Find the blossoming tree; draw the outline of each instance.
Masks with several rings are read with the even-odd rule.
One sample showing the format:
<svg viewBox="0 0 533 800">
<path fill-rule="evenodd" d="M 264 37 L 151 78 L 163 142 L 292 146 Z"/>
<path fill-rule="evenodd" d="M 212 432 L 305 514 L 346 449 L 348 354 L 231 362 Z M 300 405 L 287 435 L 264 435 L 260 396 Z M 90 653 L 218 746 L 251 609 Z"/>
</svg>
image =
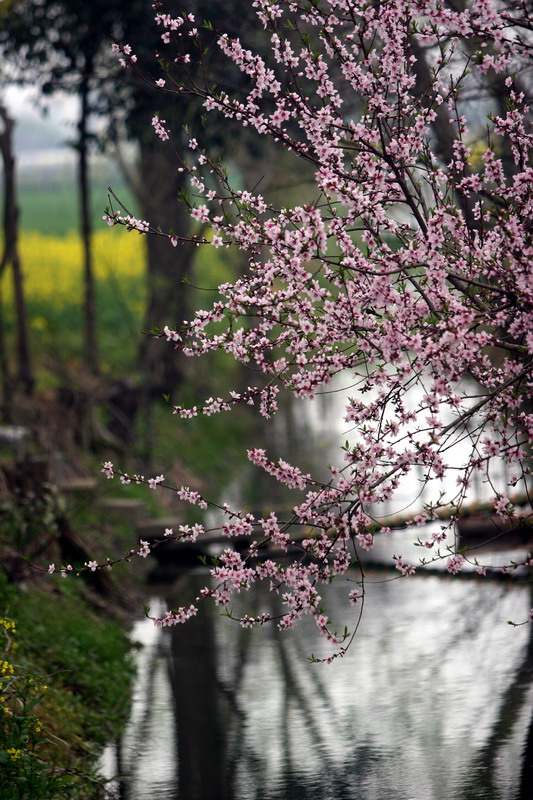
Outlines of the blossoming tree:
<svg viewBox="0 0 533 800">
<path fill-rule="evenodd" d="M 164 91 L 201 97 L 209 118 L 236 120 L 314 169 L 315 193 L 305 203 L 283 208 L 256 192 L 233 189 L 225 170 L 201 149 L 201 133 L 191 133 L 189 160 L 176 166 L 189 175 L 191 231 L 159 231 L 156 220 L 140 220 L 111 209 L 106 221 L 169 239 L 169 248 L 191 240 L 209 248 L 234 247 L 247 254 L 247 272 L 237 280 L 220 286 L 213 306 L 161 335 L 191 358 L 219 349 L 258 371 L 256 384 L 189 408 L 174 403 L 173 412 L 180 417 L 227 412 L 241 403 L 256 405 L 265 418 L 275 413 L 280 390 L 308 399 L 344 384 L 350 387 L 344 418 L 350 434 L 341 465 L 329 467 L 329 480 L 319 480 L 284 460 L 272 460 L 264 449 L 249 449 L 249 461 L 301 495 L 290 515 L 282 521 L 274 511 L 263 518 L 222 505 L 222 532 L 229 542 L 198 602 L 209 596 L 222 605 L 256 581 L 266 580 L 282 602 L 279 628 L 290 628 L 308 614 L 340 654 L 348 636 L 336 634 L 321 604 L 321 585 L 359 565 L 359 587 L 347 592 L 352 603 L 364 601 L 364 575 L 358 555 L 388 531 L 378 510 L 394 497 L 403 479 L 415 472 L 435 492 L 410 521 L 419 525 L 445 517 L 430 529 L 422 563 L 443 560 L 454 574 L 470 559 L 482 574 L 485 566 L 454 546 L 453 528 L 474 478 L 492 486 L 492 509 L 508 525 L 519 516 L 512 495 L 516 486 L 528 495 L 533 435 L 533 279 L 531 230 L 533 174 L 527 96 L 533 33 L 522 3 L 473 0 L 461 4 L 422 0 L 250 0 L 271 47 L 270 61 L 188 13 L 172 17 L 156 2 L 156 22 L 161 28 L 160 76 L 145 76 Z M 187 65 L 207 46 L 222 48 L 231 67 L 247 78 L 248 90 L 233 94 L 193 79 Z M 186 620 L 196 611 L 196 605 L 171 611 L 157 623 L 166 625 Z M 161 535 L 193 541 L 205 531 L 198 524 Z M 206 509 L 208 501 L 185 486 L 176 490 L 182 499 Z M 127 44 L 115 46 L 125 67 L 135 69 L 135 55 Z M 171 147 L 173 133 L 156 114 L 154 132 Z M 507 492 L 492 482 L 496 463 L 506 465 Z M 260 555 L 266 542 L 292 557 L 280 561 Z M 394 558 L 400 576 L 410 575 L 418 565 Z M 250 538 L 244 554 L 230 547 L 235 536 Z M 242 625 L 263 624 L 269 615 L 241 618 Z M 194 234 L 195 222 L 208 226 L 209 235 Z M 143 541 L 138 555 L 145 556 L 150 548 Z M 103 469 L 112 478 L 114 467 L 108 462 Z"/>
</svg>

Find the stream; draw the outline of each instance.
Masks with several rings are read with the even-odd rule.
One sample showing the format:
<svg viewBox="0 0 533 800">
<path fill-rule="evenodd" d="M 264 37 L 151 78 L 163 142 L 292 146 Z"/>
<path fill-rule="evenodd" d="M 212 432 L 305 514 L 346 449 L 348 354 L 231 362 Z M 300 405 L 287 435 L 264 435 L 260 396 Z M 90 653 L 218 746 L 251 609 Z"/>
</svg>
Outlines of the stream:
<svg viewBox="0 0 533 800">
<path fill-rule="evenodd" d="M 309 654 L 326 654 L 315 628 L 305 624 L 291 632 L 279 632 L 273 625 L 248 631 L 218 613 L 216 607 L 203 604 L 198 616 L 183 626 L 157 630 L 149 620 L 138 620 L 131 639 L 143 646 L 137 651 L 138 671 L 131 719 L 120 741 L 106 751 L 105 774 L 123 776 L 115 785 L 117 797 L 133 800 L 331 800 L 530 800 L 533 795 L 533 641 L 532 626 L 511 627 L 507 619 L 525 619 L 532 602 L 530 587 L 478 579 L 461 579 L 431 575 L 392 581 L 378 571 L 367 576 L 367 602 L 358 634 L 345 657 L 328 665 L 308 662 Z M 183 603 L 205 584 L 209 576 L 201 569 L 185 572 L 151 602 L 152 610 Z M 333 617 L 352 625 L 355 610 L 347 611 L 343 586 L 332 585 L 327 596 Z M 272 608 L 272 598 L 258 585 L 242 604 L 248 612 Z"/>
<path fill-rule="evenodd" d="M 309 619 L 290 632 L 281 632 L 272 624 L 246 631 L 210 604 L 201 604 L 198 615 L 184 625 L 160 630 L 141 615 L 131 632 L 138 668 L 130 720 L 120 740 L 105 750 L 101 773 L 110 780 L 113 796 L 122 800 L 471 800 L 532 800 L 533 788 L 533 625 L 507 625 L 508 621 L 524 622 L 533 604 L 533 589 L 527 581 L 422 573 L 400 580 L 395 572 L 366 571 L 365 606 L 358 632 L 346 655 L 330 664 L 311 663 L 309 656 L 328 656 L 330 651 Z M 290 459 L 307 470 L 316 459 L 332 463 L 342 429 L 341 394 L 293 406 L 270 422 L 269 453 L 290 444 Z M 190 603 L 210 578 L 207 568 L 177 569 L 173 581 L 150 587 L 147 602 L 153 613 Z M 230 482 L 224 500 L 256 509 L 267 499 L 274 507 L 288 502 L 277 486 L 251 469 Z M 347 604 L 346 594 L 359 576 L 356 572 L 321 590 L 330 617 L 353 630 L 360 610 Z M 258 583 L 233 603 L 234 614 L 278 613 L 277 600 Z M 422 498 L 412 481 L 399 489 L 398 507 L 416 507 Z M 393 533 L 390 548 L 407 548 L 413 532 Z M 489 488 L 474 484 L 475 499 L 486 499 Z M 510 555 L 496 552 L 485 557 L 496 564 Z M 505 485 L 503 467 L 492 483 Z"/>
</svg>

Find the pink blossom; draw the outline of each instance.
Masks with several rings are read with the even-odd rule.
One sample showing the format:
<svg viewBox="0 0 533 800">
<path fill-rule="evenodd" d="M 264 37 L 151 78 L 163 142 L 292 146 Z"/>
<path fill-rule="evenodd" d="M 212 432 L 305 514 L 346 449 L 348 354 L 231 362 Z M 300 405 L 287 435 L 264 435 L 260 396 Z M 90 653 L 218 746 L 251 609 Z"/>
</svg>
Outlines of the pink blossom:
<svg viewBox="0 0 533 800">
<path fill-rule="evenodd" d="M 104 463 L 101 472 L 105 474 L 108 479 L 112 479 L 114 476 L 114 470 L 112 462 L 108 461 Z"/>
<path fill-rule="evenodd" d="M 148 542 L 143 540 L 139 540 L 141 541 L 139 542 L 141 546 L 137 553 L 138 556 L 145 558 L 149 555 L 150 551 L 150 547 Z"/>
<path fill-rule="evenodd" d="M 461 570 L 464 564 L 465 560 L 464 555 L 456 554 L 448 559 L 447 566 L 447 570 L 452 574 L 458 574 Z"/>
<path fill-rule="evenodd" d="M 372 548 L 374 543 L 374 537 L 370 534 L 366 534 L 360 533 L 356 535 L 357 541 L 363 549 L 368 551 Z"/>
<path fill-rule="evenodd" d="M 169 139 L 169 134 L 165 127 L 166 121 L 160 119 L 157 115 L 152 118 L 152 125 L 156 133 L 161 140 L 165 141 Z"/>
</svg>

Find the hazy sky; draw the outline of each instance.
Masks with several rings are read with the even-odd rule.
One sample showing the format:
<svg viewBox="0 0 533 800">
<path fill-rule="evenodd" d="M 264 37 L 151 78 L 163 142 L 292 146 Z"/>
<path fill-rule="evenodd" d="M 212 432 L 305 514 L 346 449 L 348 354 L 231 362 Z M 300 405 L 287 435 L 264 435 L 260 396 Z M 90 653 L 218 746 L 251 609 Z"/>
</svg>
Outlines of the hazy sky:
<svg viewBox="0 0 533 800">
<path fill-rule="evenodd" d="M 74 133 L 73 127 L 76 116 L 77 100 L 73 97 L 63 93 L 57 93 L 43 105 L 39 93 L 35 89 L 12 86 L 7 89 L 3 96 L 10 113 L 16 121 L 15 135 L 16 147 L 19 152 L 42 150 L 61 147 L 66 140 L 72 138 Z"/>
</svg>

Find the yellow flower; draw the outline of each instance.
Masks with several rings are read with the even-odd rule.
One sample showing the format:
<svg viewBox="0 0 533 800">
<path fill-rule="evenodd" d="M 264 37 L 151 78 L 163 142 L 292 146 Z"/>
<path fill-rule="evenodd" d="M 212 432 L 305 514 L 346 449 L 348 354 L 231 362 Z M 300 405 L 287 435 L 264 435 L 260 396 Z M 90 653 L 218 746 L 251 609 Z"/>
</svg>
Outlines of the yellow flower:
<svg viewBox="0 0 533 800">
<path fill-rule="evenodd" d="M 26 294 L 29 301 L 37 300 L 46 305 L 48 312 L 57 310 L 69 303 L 81 304 L 82 288 L 82 246 L 80 236 L 73 231 L 63 237 L 48 236 L 36 231 L 24 231 L 20 239 L 20 253 L 24 271 Z M 146 245 L 143 237 L 132 235 L 120 228 L 111 232 L 106 229 L 93 234 L 94 271 L 97 281 L 110 282 L 119 287 L 124 296 L 128 296 L 128 286 L 132 279 L 142 281 L 145 272 L 146 258 Z M 40 315 L 32 319 L 32 326 L 42 331 L 47 325 L 47 317 Z M 2 280 L 7 301 L 12 301 L 12 287 L 6 273 Z"/>
<path fill-rule="evenodd" d="M 16 761 L 21 755 L 21 750 L 19 749 L 13 748 L 9 748 L 7 751 L 8 755 L 9 755 L 11 760 Z"/>
</svg>

